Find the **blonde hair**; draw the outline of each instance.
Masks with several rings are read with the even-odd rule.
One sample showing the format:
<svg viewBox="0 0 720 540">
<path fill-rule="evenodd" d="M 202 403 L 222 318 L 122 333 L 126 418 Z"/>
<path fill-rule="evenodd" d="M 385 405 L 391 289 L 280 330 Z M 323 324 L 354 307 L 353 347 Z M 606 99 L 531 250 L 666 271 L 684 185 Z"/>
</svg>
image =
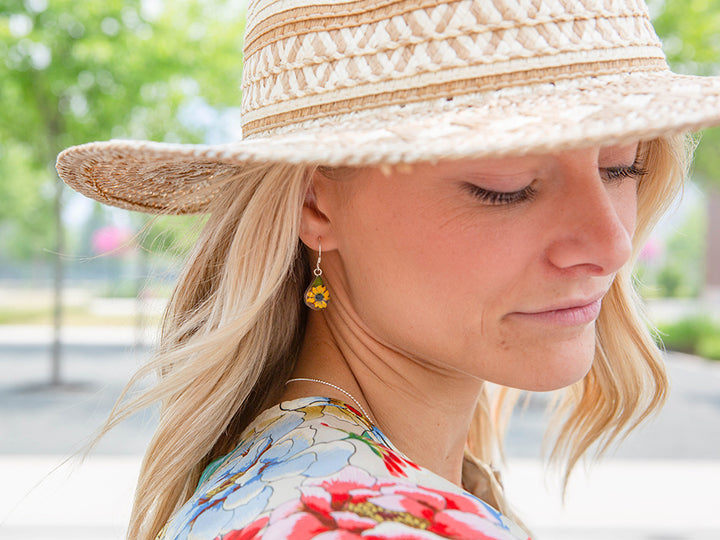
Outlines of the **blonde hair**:
<svg viewBox="0 0 720 540">
<path fill-rule="evenodd" d="M 259 412 L 276 402 L 292 369 L 303 337 L 305 322 L 300 295 L 311 274 L 298 239 L 301 209 L 314 167 L 280 164 L 223 170 L 223 182 L 209 209 L 210 216 L 172 296 L 166 312 L 159 349 L 153 360 L 132 378 L 101 431 L 101 436 L 136 410 L 161 402 L 159 425 L 144 457 L 127 536 L 133 539 L 153 539 L 176 510 L 190 498 L 205 467 L 212 460 L 232 451 L 241 432 Z M 597 328 L 596 356 L 592 369 L 582 381 L 567 389 L 556 405 L 557 437 L 552 457 L 556 460 L 566 459 L 565 479 L 581 456 L 598 441 L 598 453 L 660 406 L 666 395 L 667 383 L 660 353 L 639 311 L 629 263 L 618 275 L 604 302 Z M 689 153 L 684 137 L 676 136 L 642 144 L 647 172 L 638 187 L 638 224 L 634 242 L 636 255 L 649 232 L 681 186 Z M 491 462 L 501 447 L 503 427 L 516 399 L 508 388 L 491 394 L 482 392 L 468 439 L 468 447 L 482 462 Z M 152 372 L 160 375 L 155 386 L 131 398 L 133 387 Z M 501 495 L 497 497 L 501 512 L 508 509 Z"/>
</svg>

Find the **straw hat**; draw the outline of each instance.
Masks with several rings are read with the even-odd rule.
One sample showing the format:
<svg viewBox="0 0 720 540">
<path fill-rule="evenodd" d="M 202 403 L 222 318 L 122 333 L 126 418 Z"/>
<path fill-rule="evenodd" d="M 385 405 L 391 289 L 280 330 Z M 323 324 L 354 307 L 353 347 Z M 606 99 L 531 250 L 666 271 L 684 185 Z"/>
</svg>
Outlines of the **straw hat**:
<svg viewBox="0 0 720 540">
<path fill-rule="evenodd" d="M 78 192 L 107 204 L 150 213 L 202 213 L 215 192 L 214 183 L 248 166 L 275 162 L 336 165 L 364 165 L 520 154 L 641 139 L 720 124 L 720 77 L 681 76 L 670 72 L 643 0 L 251 0 L 248 8 L 242 84 L 242 141 L 212 146 L 115 140 L 72 147 L 59 155 L 57 166 L 61 178 Z"/>
</svg>

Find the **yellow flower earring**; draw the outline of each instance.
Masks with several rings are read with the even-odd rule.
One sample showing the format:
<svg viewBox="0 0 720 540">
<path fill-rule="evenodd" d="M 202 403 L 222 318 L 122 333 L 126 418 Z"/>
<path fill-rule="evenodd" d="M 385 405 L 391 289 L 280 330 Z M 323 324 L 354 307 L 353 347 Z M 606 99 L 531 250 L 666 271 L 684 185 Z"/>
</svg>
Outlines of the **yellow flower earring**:
<svg viewBox="0 0 720 540">
<path fill-rule="evenodd" d="M 313 271 L 315 278 L 308 287 L 305 292 L 304 301 L 307 306 L 314 310 L 321 310 L 326 308 L 330 297 L 329 292 L 322 278 L 322 271 L 320 267 L 322 252 L 321 244 L 318 239 L 318 257 L 316 267 Z"/>
</svg>

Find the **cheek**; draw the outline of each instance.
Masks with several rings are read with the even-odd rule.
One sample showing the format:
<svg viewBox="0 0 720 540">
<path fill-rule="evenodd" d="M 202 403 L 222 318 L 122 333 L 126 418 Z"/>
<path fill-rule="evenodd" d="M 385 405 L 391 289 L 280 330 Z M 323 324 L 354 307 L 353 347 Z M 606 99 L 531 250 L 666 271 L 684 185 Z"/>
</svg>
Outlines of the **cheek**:
<svg viewBox="0 0 720 540">
<path fill-rule="evenodd" d="M 367 216 L 351 216 L 343 231 L 344 243 L 341 247 L 350 296 L 355 308 L 364 320 L 379 324 L 384 320 L 394 321 L 405 320 L 409 324 L 413 324 L 431 309 L 440 305 L 447 292 L 443 288 L 443 276 L 447 270 L 447 261 L 454 256 L 448 248 L 448 237 L 444 232 L 430 225 L 431 220 L 421 207 L 416 210 L 402 206 L 396 206 L 392 209 L 377 207 Z"/>
<path fill-rule="evenodd" d="M 376 206 L 371 214 L 361 219 L 357 216 L 348 216 L 347 224 L 343 226 L 348 245 L 342 247 L 348 291 L 354 309 L 367 328 L 380 340 L 414 356 L 427 359 L 467 357 L 469 349 L 476 353 L 484 332 L 493 327 L 486 322 L 496 316 L 502 302 L 498 299 L 505 296 L 518 280 L 516 274 L 528 265 L 519 262 L 527 250 L 515 238 L 526 245 L 528 236 L 513 232 L 517 228 L 491 220 L 481 220 L 476 209 L 469 210 L 435 200 L 432 204 L 406 198 L 402 205 L 396 204 L 389 208 Z"/>
</svg>

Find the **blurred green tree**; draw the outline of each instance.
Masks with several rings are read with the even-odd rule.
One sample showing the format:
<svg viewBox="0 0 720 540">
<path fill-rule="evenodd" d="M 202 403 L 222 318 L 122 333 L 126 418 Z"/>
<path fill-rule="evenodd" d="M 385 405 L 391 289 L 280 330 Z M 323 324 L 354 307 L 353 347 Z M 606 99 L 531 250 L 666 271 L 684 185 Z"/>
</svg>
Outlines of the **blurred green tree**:
<svg viewBox="0 0 720 540">
<path fill-rule="evenodd" d="M 674 233 L 668 237 L 666 247 L 666 261 L 657 275 L 658 296 L 665 297 L 695 297 L 701 293 L 703 284 L 705 244 L 704 234 L 707 227 L 707 217 L 703 207 L 695 211 L 689 213 L 685 220 Z"/>
<path fill-rule="evenodd" d="M 654 16 L 654 23 L 656 30 L 663 42 L 663 47 L 673 70 L 681 73 L 701 75 L 720 75 L 720 0 L 647 0 Z M 702 183 L 709 183 L 720 187 L 720 127 L 704 130 L 695 155 L 694 168 L 695 178 Z"/>
<path fill-rule="evenodd" d="M 169 141 L 197 142 L 203 135 L 201 131 L 180 121 L 177 113 L 180 107 L 194 99 L 219 107 L 239 104 L 239 87 L 241 64 L 242 2 L 179 0 L 165 7 L 159 0 L 88 0 L 80 4 L 67 0 L 5 0 L 0 6 L 0 88 L 0 160 L 5 162 L 0 183 L 0 198 L 9 201 L 18 199 L 5 196 L 7 192 L 22 189 L 36 197 L 22 197 L 25 206 L 0 205 L 0 220 L 29 215 L 52 216 L 53 199 L 47 197 L 55 158 L 62 148 L 87 141 L 114 138 L 138 138 Z M 15 225 L 23 233 L 29 251 L 36 242 L 47 248 L 45 232 L 53 227 L 39 227 L 29 220 Z M 20 184 L 13 171 L 25 170 L 29 174 L 43 169 L 48 171 L 37 177 L 46 180 Z M 14 159 L 11 168 L 8 155 L 19 151 L 24 160 Z"/>
<path fill-rule="evenodd" d="M 49 248 L 54 245 L 54 220 L 52 212 L 53 191 L 52 177 L 46 166 L 38 164 L 28 145 L 10 141 L 0 145 L 0 251 L 6 258 L 26 260 L 35 260 L 47 258 Z"/>
<path fill-rule="evenodd" d="M 175 0 L 172 4 L 157 0 L 86 0 L 79 3 L 72 0 L 4 0 L 0 5 L 0 183 L 0 227 L 15 238 L 14 255 L 21 256 L 63 252 L 62 187 L 53 169 L 57 152 L 70 145 L 109 138 L 137 138 L 167 141 L 197 142 L 203 137 L 202 130 L 180 118 L 181 107 L 194 100 L 215 107 L 238 106 L 244 12 L 243 0 Z M 60 328 L 62 267 L 60 256 L 56 256 L 56 337 Z M 54 231 L 55 243 L 48 245 L 48 232 Z M 54 361 L 53 382 L 60 378 Z M 53 357 L 59 356 L 59 342 L 57 338 Z"/>
</svg>

